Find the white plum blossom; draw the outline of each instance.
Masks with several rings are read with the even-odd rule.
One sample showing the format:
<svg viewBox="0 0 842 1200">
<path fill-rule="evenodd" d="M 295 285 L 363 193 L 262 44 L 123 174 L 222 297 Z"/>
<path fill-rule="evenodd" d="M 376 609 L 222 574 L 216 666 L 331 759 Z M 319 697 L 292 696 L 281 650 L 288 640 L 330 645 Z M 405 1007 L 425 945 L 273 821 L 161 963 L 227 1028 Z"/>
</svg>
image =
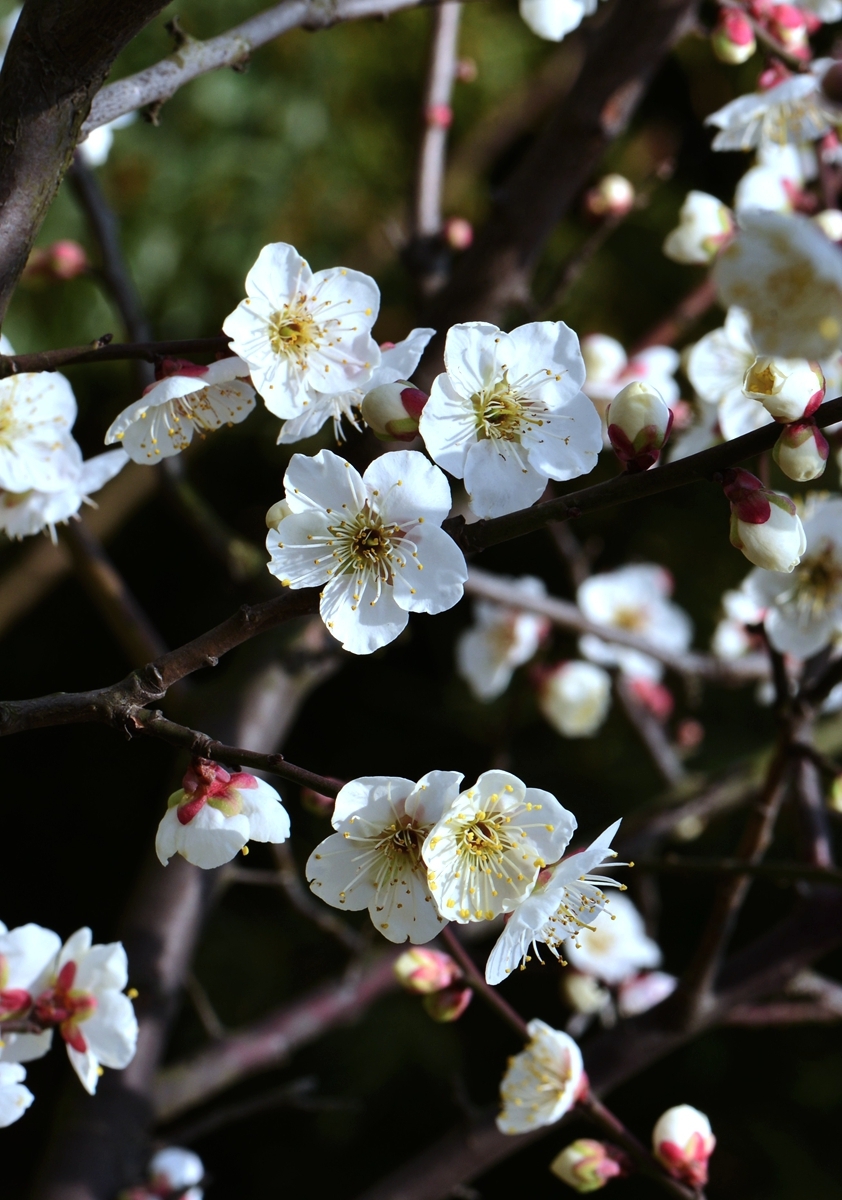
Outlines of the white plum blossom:
<svg viewBox="0 0 842 1200">
<path fill-rule="evenodd" d="M 620 1017 L 627 1018 L 642 1014 L 657 1006 L 675 992 L 678 984 L 677 977 L 659 970 L 651 970 L 626 978 L 620 985 L 617 997 L 617 1010 Z"/>
<path fill-rule="evenodd" d="M 789 496 L 767 489 L 759 479 L 743 469 L 729 468 L 721 473 L 723 489 L 731 507 L 730 540 L 753 564 L 766 570 L 791 573 L 798 564 L 806 548 L 806 535 L 795 505 Z"/>
<path fill-rule="evenodd" d="M 134 1057 L 138 1032 L 137 1021 L 131 1000 L 124 993 L 128 980 L 128 965 L 125 951 L 121 943 L 93 945 L 90 928 L 82 928 L 72 935 L 61 949 L 46 987 L 35 999 L 34 1016 L 42 1025 L 57 1027 L 65 1043 L 70 1062 L 87 1092 L 94 1094 L 103 1068 L 124 1069 Z"/>
<path fill-rule="evenodd" d="M 727 660 L 737 659 L 745 654 L 752 648 L 753 640 L 746 627 L 757 625 L 764 619 L 765 607 L 759 606 L 749 593 L 744 583 L 739 590 L 727 590 L 722 598 L 723 617 L 716 626 L 711 642 L 711 648 L 717 657 Z"/>
<path fill-rule="evenodd" d="M 426 943 L 437 935 L 443 920 L 432 900 L 422 850 L 429 832 L 457 797 L 463 776 L 455 772 L 431 771 L 416 783 L 400 777 L 364 777 L 346 784 L 338 794 L 332 820 L 335 832 L 317 846 L 306 864 L 306 875 L 312 891 L 329 905 L 354 911 L 367 908 L 374 927 L 392 942 Z"/>
<path fill-rule="evenodd" d="M 793 75 L 767 90 L 740 96 L 706 118 L 706 123 L 719 129 L 713 141 L 713 150 L 748 150 L 766 143 L 803 143 L 817 140 L 832 130 L 842 117 L 842 110 L 821 91 L 821 84 L 824 74 L 833 64 L 833 59 L 820 59 L 812 63 L 809 70 L 802 74 Z"/>
<path fill-rule="evenodd" d="M 476 698 L 482 701 L 491 701 L 503 693 L 508 687 L 515 669 L 527 662 L 533 657 L 550 626 L 549 619 L 540 615 L 487 600 L 478 600 L 474 607 L 474 625 L 461 634 L 456 645 L 457 672 L 469 685 Z M 546 587 L 542 580 L 529 576 L 516 579 L 500 577 L 499 582 L 508 584 L 514 593 L 522 593 L 526 599 L 546 597 Z"/>
<path fill-rule="evenodd" d="M 818 169 L 815 153 L 811 145 L 764 143 L 758 147 L 756 163 L 741 179 L 735 192 L 734 207 L 738 215 L 751 207 L 787 213 L 793 211 L 795 198 L 809 179 L 815 178 Z"/>
<path fill-rule="evenodd" d="M 648 383 L 634 382 L 627 385 L 609 404 L 606 415 L 608 437 L 615 454 L 628 470 L 648 470 L 658 459 L 673 426 L 673 414 L 662 395 Z"/>
<path fill-rule="evenodd" d="M 62 451 L 65 462 L 66 478 L 62 487 L 54 491 L 41 491 L 33 488 L 23 492 L 0 490 L 0 527 L 10 539 L 17 540 L 43 532 L 49 532 L 52 542 L 57 542 L 55 526 L 76 516 L 83 504 L 95 505 L 91 497 L 120 472 L 130 459 L 121 449 L 105 452 L 84 462 L 77 444 L 71 440 Z"/>
<path fill-rule="evenodd" d="M 698 1190 L 706 1184 L 708 1176 L 708 1161 L 716 1145 L 716 1139 L 712 1133 L 710 1123 L 706 1115 L 687 1104 L 671 1108 L 661 1115 L 653 1129 L 652 1142 L 655 1156 L 670 1174 Z"/>
<path fill-rule="evenodd" d="M 821 361 L 842 347 L 842 253 L 809 218 L 794 214 L 789 216 L 753 209 L 742 214 L 740 232 L 719 256 L 713 272 L 721 303 L 740 306 L 750 314 L 752 340 L 759 354 Z"/>
<path fill-rule="evenodd" d="M 732 235 L 734 228 L 733 215 L 728 207 L 712 195 L 692 189 L 687 195 L 679 214 L 679 225 L 668 234 L 663 244 L 663 253 L 672 260 L 684 264 L 708 264 L 713 260 Z"/>
<path fill-rule="evenodd" d="M 147 388 L 143 397 L 124 410 L 111 425 L 105 436 L 105 444 L 119 444 L 132 460 L 143 465 L 153 464 L 183 451 L 189 446 L 195 434 L 203 436 L 226 425 L 241 423 L 255 407 L 255 391 L 246 381 L 249 371 L 248 364 L 238 357 L 227 357 L 204 367 L 182 362 L 179 369 Z"/>
<path fill-rule="evenodd" d="M 584 18 L 596 12 L 598 0 L 519 0 L 520 15 L 529 28 L 538 36 L 547 40 L 559 42 L 568 34 L 578 28 Z"/>
<path fill-rule="evenodd" d="M 27 1062 L 41 1057 L 49 1051 L 52 1043 L 52 1028 L 39 1033 L 7 1033 L 2 1023 L 26 1015 L 35 999 L 47 985 L 51 970 L 61 946 L 61 938 L 52 931 L 32 923 L 9 930 L 0 921 L 0 1034 L 3 1044 L 0 1056 L 4 1062 Z"/>
<path fill-rule="evenodd" d="M 798 421 L 812 414 L 825 396 L 825 380 L 819 364 L 801 358 L 791 359 L 769 356 L 760 356 L 745 375 L 744 390 L 747 396 L 763 405 L 775 420 L 783 422 Z"/>
<path fill-rule="evenodd" d="M 377 458 L 361 477 L 349 463 L 326 449 L 314 457 L 293 455 L 284 478 L 289 515 L 283 516 L 267 536 L 270 572 L 291 588 L 322 586 L 320 612 L 329 632 L 353 653 L 366 654 L 394 640 L 406 627 L 409 612 L 439 613 L 452 607 L 460 600 L 467 575 L 463 553 L 440 527 L 451 507 L 450 491 L 445 475 L 417 451 L 396 451 Z"/>
<path fill-rule="evenodd" d="M 562 322 L 533 322 L 508 333 L 482 321 L 453 326 L 448 332 L 444 354 L 445 372 L 437 377 L 420 419 L 420 430 L 432 459 L 455 477 L 464 479 L 471 509 L 480 518 L 494 517 L 530 506 L 541 497 L 548 479 L 572 479 L 593 470 L 602 442 L 600 423 L 592 405 L 581 390 L 586 375 L 576 335 Z"/>
<path fill-rule="evenodd" d="M 578 970 L 596 977 L 606 984 L 615 986 L 644 969 L 659 967 L 662 953 L 656 942 L 647 935 L 642 917 L 633 903 L 628 897 L 621 893 L 611 900 L 610 907 L 595 915 L 588 924 L 576 930 L 575 934 L 565 942 L 564 952 L 570 964 Z"/>
<path fill-rule="evenodd" d="M 108 158 L 114 141 L 114 132 L 133 124 L 137 116 L 136 111 L 123 115 L 92 130 L 77 146 L 77 153 L 87 166 L 94 167 L 104 165 Z"/>
<path fill-rule="evenodd" d="M 679 655 L 687 650 L 692 638 L 692 625 L 686 613 L 669 599 L 673 589 L 672 577 L 663 567 L 649 564 L 632 564 L 614 571 L 593 575 L 582 583 L 577 592 L 577 602 L 583 614 L 592 621 L 604 626 L 608 638 L 612 626 L 633 634 L 653 647 Z M 663 673 L 663 665 L 642 651 L 614 644 L 592 634 L 586 634 L 579 641 L 580 651 L 592 661 L 605 665 L 617 665 L 628 676 L 658 681 Z"/>
<path fill-rule="evenodd" d="M 6 1128 L 21 1118 L 34 1100 L 33 1094 L 23 1083 L 27 1071 L 20 1064 L 0 1061 L 0 1128 Z"/>
<path fill-rule="evenodd" d="M 284 422 L 278 437 L 278 444 L 294 443 L 317 433 L 328 420 L 332 420 L 337 443 L 343 441 L 343 418 L 359 431 L 360 411 L 368 395 L 374 390 L 396 382 L 408 380 L 417 367 L 424 350 L 435 331 L 430 328 L 416 328 L 400 343 L 380 347 L 380 365 L 374 369 L 369 378 L 355 387 L 336 393 L 309 391 L 307 397 L 301 401 L 302 412 Z"/>
<path fill-rule="evenodd" d="M 366 381 L 381 361 L 380 350 L 370 333 L 379 312 L 380 294 L 374 279 L 357 271 L 340 267 L 314 272 L 291 244 L 276 243 L 264 246 L 245 280 L 246 297 L 223 323 L 223 331 L 231 337 L 231 350 L 247 362 L 253 382 L 270 412 L 285 419 L 300 416 L 312 393 L 339 394 Z"/>
<path fill-rule="evenodd" d="M 803 523 L 806 545 L 800 562 L 791 573 L 757 569 L 751 572 L 742 587 L 748 599 L 765 612 L 765 628 L 772 645 L 780 651 L 804 658 L 814 654 L 829 644 L 842 629 L 842 497 L 835 495 L 815 498 L 804 510 Z"/>
<path fill-rule="evenodd" d="M 773 459 L 787 477 L 798 482 L 806 482 L 820 477 L 825 471 L 830 448 L 829 443 L 812 419 L 784 425 L 773 449 Z"/>
<path fill-rule="evenodd" d="M 159 1150 L 152 1158 L 149 1164 L 148 1173 L 152 1195 L 172 1194 L 180 1200 L 203 1200 L 203 1189 L 198 1186 L 204 1178 L 205 1172 L 204 1164 L 198 1155 L 192 1151 L 181 1147 L 171 1146 Z"/>
<path fill-rule="evenodd" d="M 589 846 L 541 872 L 538 882 L 532 892 L 516 909 L 507 922 L 490 955 L 486 967 L 486 981 L 492 985 L 500 983 L 514 970 L 525 967 L 531 959 L 530 949 L 541 962 L 538 944 L 544 944 L 555 957 L 562 961 L 561 948 L 568 938 L 574 937 L 602 911 L 607 901 L 603 888 L 623 888 L 621 884 L 609 877 L 591 873 L 605 866 L 615 865 L 616 853 L 609 846 L 621 824 L 618 819 Z"/>
<path fill-rule="evenodd" d="M 289 837 L 290 825 L 289 817 L 277 792 L 263 780 L 244 772 L 230 773 L 218 764 L 206 759 L 195 759 L 183 778 L 183 786 L 169 797 L 167 811 L 160 823 L 156 838 L 156 854 L 164 866 L 176 852 L 196 866 L 208 869 L 220 866 L 229 861 L 250 841 L 281 843 Z"/>
<path fill-rule="evenodd" d="M 657 390 L 669 406 L 673 407 L 680 398 L 680 389 L 674 377 L 681 358 L 672 347 L 655 345 L 648 347 L 629 358 L 621 343 L 608 335 L 593 333 L 582 339 L 581 350 L 587 372 L 583 390 L 593 402 L 604 423 L 607 406 L 626 385 L 632 382 L 642 382 Z"/>
<path fill-rule="evenodd" d="M 17 493 L 35 489 L 46 491 L 62 490 L 73 471 L 70 430 L 76 418 L 77 406 L 70 384 L 62 375 L 54 372 L 19 373 L 0 380 L 0 488 Z"/>
<path fill-rule="evenodd" d="M 728 310 L 724 326 L 705 335 L 689 350 L 686 363 L 688 378 L 701 401 L 715 407 L 717 422 L 725 440 L 730 440 L 772 422 L 773 418 L 764 407 L 751 400 L 742 389 L 745 377 L 757 357 L 751 334 L 751 323 L 748 314 L 741 308 L 733 306 Z"/>
<path fill-rule="evenodd" d="M 428 869 L 430 891 L 443 918 L 461 923 L 490 920 L 502 912 L 511 912 L 528 896 L 542 868 L 560 858 L 576 827 L 576 820 L 548 791 L 527 787 L 520 779 L 506 771 L 492 770 L 484 772 L 473 786 L 459 794 L 428 835 L 421 852 Z"/>
<path fill-rule="evenodd" d="M 593 737 L 602 726 L 610 708 L 612 684 L 610 675 L 601 667 L 589 662 L 571 661 L 560 664 L 546 675 L 541 683 L 538 696 L 539 708 L 546 719 L 563 737 Z"/>
<path fill-rule="evenodd" d="M 582 1089 L 587 1086 L 581 1052 L 576 1042 L 568 1034 L 554 1029 L 537 1018 L 526 1025 L 531 1040 L 524 1050 L 511 1058 L 500 1088 L 502 1109 L 497 1118 L 497 1127 L 505 1134 L 521 1134 L 542 1126 L 552 1125 L 561 1119 L 575 1104 Z"/>
</svg>

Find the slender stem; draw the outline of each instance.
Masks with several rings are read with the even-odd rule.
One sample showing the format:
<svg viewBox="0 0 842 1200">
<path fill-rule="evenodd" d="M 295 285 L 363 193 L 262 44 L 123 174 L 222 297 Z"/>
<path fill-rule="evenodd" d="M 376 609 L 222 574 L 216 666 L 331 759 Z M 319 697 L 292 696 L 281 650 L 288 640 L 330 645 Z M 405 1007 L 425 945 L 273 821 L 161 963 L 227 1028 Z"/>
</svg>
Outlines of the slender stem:
<svg viewBox="0 0 842 1200">
<path fill-rule="evenodd" d="M 516 1011 L 500 994 L 497 990 L 489 985 L 469 954 L 449 925 L 446 925 L 439 936 L 453 956 L 462 968 L 468 982 L 481 996 L 524 1041 L 530 1041 L 526 1023 Z"/>
<path fill-rule="evenodd" d="M 635 868 L 642 872 L 651 873 L 721 875 L 745 876 L 751 878 L 766 878 L 794 883 L 807 882 L 830 886 L 842 887 L 842 869 L 834 867 L 770 861 L 751 863 L 736 858 L 690 857 L 675 855 L 669 855 L 659 859 L 635 859 Z"/>
<path fill-rule="evenodd" d="M 138 359 L 154 362 L 164 357 L 199 354 L 208 355 L 226 351 L 230 339 L 223 335 L 213 337 L 137 343 L 112 343 L 110 334 L 106 334 L 91 345 L 61 348 L 21 355 L 0 355 L 0 379 L 19 373 L 56 370 L 69 365 L 105 361 L 134 360 Z"/>
<path fill-rule="evenodd" d="M 632 358 L 646 348 L 656 345 L 671 345 L 681 337 L 689 327 L 702 317 L 716 301 L 716 293 L 715 286 L 711 278 L 707 277 L 683 297 L 669 314 L 662 319 L 641 339 L 635 344 L 630 352 Z"/>
<path fill-rule="evenodd" d="M 421 142 L 414 205 L 414 233 L 417 238 L 430 238 L 439 234 L 442 226 L 442 199 L 450 109 L 457 64 L 458 38 L 462 7 L 460 0 L 445 0 L 435 11 L 427 79 L 423 102 L 424 131 Z"/>
<path fill-rule="evenodd" d="M 632 726 L 637 733 L 657 770 L 666 784 L 675 787 L 686 778 L 686 772 L 682 763 L 665 733 L 663 724 L 635 695 L 627 679 L 619 672 L 615 678 L 615 691 Z"/>
</svg>

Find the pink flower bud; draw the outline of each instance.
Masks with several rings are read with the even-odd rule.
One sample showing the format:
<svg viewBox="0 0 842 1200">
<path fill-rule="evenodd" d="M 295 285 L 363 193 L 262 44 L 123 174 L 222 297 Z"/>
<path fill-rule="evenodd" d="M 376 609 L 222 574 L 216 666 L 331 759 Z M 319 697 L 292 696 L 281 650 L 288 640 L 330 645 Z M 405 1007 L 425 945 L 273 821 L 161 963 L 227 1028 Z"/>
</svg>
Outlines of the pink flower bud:
<svg viewBox="0 0 842 1200">
<path fill-rule="evenodd" d="M 678 982 L 675 976 L 659 971 L 647 971 L 624 980 L 620 986 L 617 999 L 618 1012 L 622 1017 L 627 1018 L 644 1013 L 659 1004 L 674 992 Z"/>
<path fill-rule="evenodd" d="M 630 689 L 639 702 L 646 708 L 660 721 L 666 721 L 672 713 L 674 706 L 674 697 L 667 687 L 655 681 L 642 677 L 632 677 L 629 682 Z"/>
<path fill-rule="evenodd" d="M 701 1112 L 689 1105 L 680 1105 L 667 1110 L 659 1119 L 653 1130 L 653 1149 L 656 1157 L 671 1176 L 693 1187 L 700 1188 L 708 1182 L 708 1162 L 716 1143 L 708 1118 Z"/>
<path fill-rule="evenodd" d="M 24 274 L 25 278 L 39 278 L 53 282 L 63 282 L 71 280 L 88 271 L 90 266 L 84 248 L 74 240 L 62 239 L 45 248 L 37 248 L 31 252 Z"/>
<path fill-rule="evenodd" d="M 790 573 L 798 563 L 806 548 L 806 537 L 794 504 L 789 497 L 765 488 L 761 481 L 747 471 L 737 468 L 730 468 L 718 476 L 731 506 L 730 540 L 735 547 L 741 550 L 749 561 L 764 569 Z"/>
<path fill-rule="evenodd" d="M 811 419 L 786 425 L 782 430 L 773 450 L 773 458 L 785 475 L 795 481 L 804 482 L 820 477 L 824 472 L 830 449 L 827 439 Z"/>
<path fill-rule="evenodd" d="M 792 77 L 792 73 L 779 59 L 772 59 L 769 65 L 761 74 L 758 79 L 758 88 L 762 91 L 769 90 L 784 82 Z"/>
<path fill-rule="evenodd" d="M 587 192 L 585 199 L 585 209 L 590 215 L 600 217 L 622 217 L 633 209 L 635 201 L 635 191 L 633 185 L 624 176 L 614 173 L 603 177 L 598 184 Z"/>
<path fill-rule="evenodd" d="M 826 387 L 823 373 L 818 363 L 802 359 L 791 359 L 761 355 L 746 372 L 743 390 L 747 396 L 760 402 L 776 420 L 786 423 L 800 420 L 811 415 L 819 406 L 824 398 Z"/>
<path fill-rule="evenodd" d="M 802 10 L 790 4 L 773 5 L 768 23 L 769 32 L 791 53 L 799 57 L 809 56 L 808 31 L 808 24 Z"/>
<path fill-rule="evenodd" d="M 471 245 L 473 240 L 473 227 L 469 221 L 461 217 L 451 217 L 446 220 L 443 231 L 445 239 L 450 248 L 457 251 L 463 251 Z"/>
<path fill-rule="evenodd" d="M 478 76 L 478 67 L 475 59 L 468 57 L 459 59 L 456 65 L 455 77 L 459 82 L 468 83 L 474 82 Z"/>
<path fill-rule="evenodd" d="M 608 435 L 617 457 L 631 470 L 637 471 L 646 470 L 658 460 L 661 449 L 669 436 L 673 420 L 672 413 L 658 391 L 647 384 L 637 381 L 629 384 L 614 398 L 607 409 Z"/>
<path fill-rule="evenodd" d="M 411 441 L 417 436 L 420 415 L 428 399 L 427 395 L 405 380 L 376 387 L 365 396 L 361 407 L 362 417 L 381 441 Z"/>
<path fill-rule="evenodd" d="M 676 742 L 682 749 L 689 750 L 696 749 L 704 739 L 705 733 L 704 726 L 697 720 L 693 718 L 686 718 L 679 723 L 676 730 Z"/>
<path fill-rule="evenodd" d="M 590 1138 L 580 1138 L 566 1147 L 550 1164 L 550 1171 L 580 1195 L 602 1189 L 609 1180 L 629 1174 L 631 1165 L 625 1154 L 618 1148 Z"/>
<path fill-rule="evenodd" d="M 756 51 L 756 41 L 753 28 L 747 16 L 738 9 L 726 8 L 720 10 L 719 18 L 711 36 L 711 46 L 716 57 L 721 61 L 731 64 L 739 64 L 745 62 Z"/>
<path fill-rule="evenodd" d="M 462 973 L 457 963 L 446 953 L 422 947 L 414 947 L 399 956 L 394 965 L 394 972 L 401 985 L 409 991 L 424 995 L 431 995 L 447 988 L 460 978 Z"/>
<path fill-rule="evenodd" d="M 425 114 L 427 124 L 431 126 L 446 129 L 451 125 L 453 118 L 453 110 L 448 104 L 434 104 L 427 108 Z"/>
<path fill-rule="evenodd" d="M 422 1003 L 429 1016 L 435 1021 L 441 1023 L 448 1023 L 456 1021 L 461 1017 L 472 1000 L 473 992 L 471 988 L 455 985 L 429 995 L 424 996 Z"/>
</svg>

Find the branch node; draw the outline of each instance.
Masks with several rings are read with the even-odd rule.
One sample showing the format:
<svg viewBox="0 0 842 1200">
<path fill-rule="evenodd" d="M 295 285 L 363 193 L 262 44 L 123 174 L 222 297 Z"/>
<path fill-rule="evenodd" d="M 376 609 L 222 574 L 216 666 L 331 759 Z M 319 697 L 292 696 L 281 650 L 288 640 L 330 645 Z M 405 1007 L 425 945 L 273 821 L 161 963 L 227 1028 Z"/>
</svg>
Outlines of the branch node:
<svg viewBox="0 0 842 1200">
<path fill-rule="evenodd" d="M 143 120 L 156 127 L 160 126 L 160 114 L 165 102 L 164 100 L 157 100 L 142 109 L 141 113 Z"/>
</svg>

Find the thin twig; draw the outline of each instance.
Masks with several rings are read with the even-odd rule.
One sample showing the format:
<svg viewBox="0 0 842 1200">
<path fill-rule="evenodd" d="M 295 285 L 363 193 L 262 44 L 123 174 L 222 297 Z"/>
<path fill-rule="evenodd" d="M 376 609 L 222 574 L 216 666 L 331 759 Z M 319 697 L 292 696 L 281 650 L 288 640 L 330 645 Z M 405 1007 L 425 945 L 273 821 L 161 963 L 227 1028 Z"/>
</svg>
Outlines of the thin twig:
<svg viewBox="0 0 842 1200">
<path fill-rule="evenodd" d="M 668 855 L 659 859 L 635 859 L 635 867 L 642 872 L 678 874 L 691 874 L 745 876 L 753 878 L 764 878 L 793 883 L 806 882 L 829 886 L 842 887 L 842 868 L 815 866 L 805 864 L 770 861 L 749 863 L 737 858 L 691 857 L 675 855 Z"/>
<path fill-rule="evenodd" d="M 314 1094 L 318 1083 L 315 1077 L 306 1076 L 242 1101 L 221 1105 L 204 1116 L 167 1129 L 166 1144 L 190 1145 L 206 1137 L 212 1132 L 225 1126 L 245 1120 L 261 1112 L 278 1107 L 286 1107 L 308 1112 L 330 1112 L 351 1110 L 357 1107 L 354 1101 L 343 1098 L 322 1097 Z"/>
<path fill-rule="evenodd" d="M 167 356 L 200 355 L 207 356 L 226 351 L 230 340 L 226 335 L 212 337 L 138 343 L 113 343 L 107 333 L 90 345 L 54 349 L 22 355 L 0 355 L 0 379 L 19 373 L 57 370 L 70 365 L 103 361 L 140 360 L 155 362 Z"/>
<path fill-rule="evenodd" d="M 433 31 L 427 78 L 423 102 L 424 131 L 422 136 L 414 201 L 414 236 L 421 239 L 435 237 L 440 233 L 442 224 L 442 194 L 452 93 L 457 68 L 458 38 L 462 6 L 459 0 L 443 0 L 433 16 Z"/>
<path fill-rule="evenodd" d="M 212 1041 L 218 1041 L 226 1035 L 226 1030 L 215 1010 L 205 988 L 193 971 L 189 971 L 185 978 L 185 988 L 198 1018 L 205 1032 Z"/>
<path fill-rule="evenodd" d="M 711 278 L 707 277 L 680 300 L 670 313 L 659 321 L 647 334 L 634 344 L 630 352 L 631 359 L 645 349 L 655 345 L 673 345 L 716 301 L 716 288 Z"/>
<path fill-rule="evenodd" d="M 629 720 L 649 754 L 652 761 L 665 783 L 673 787 L 677 786 L 685 779 L 687 774 L 681 761 L 666 734 L 663 723 L 638 699 L 624 675 L 620 671 L 615 678 L 615 691 Z"/>
<path fill-rule="evenodd" d="M 503 997 L 496 988 L 489 985 L 469 954 L 463 946 L 449 924 L 445 924 L 439 936 L 463 971 L 468 982 L 480 995 L 524 1041 L 529 1041 L 530 1037 L 525 1021 Z"/>
<path fill-rule="evenodd" d="M 833 868 L 834 858 L 830 825 L 818 766 L 811 758 L 801 753 L 795 766 L 794 775 L 794 790 L 800 818 L 804 859 L 818 868 Z"/>
</svg>

